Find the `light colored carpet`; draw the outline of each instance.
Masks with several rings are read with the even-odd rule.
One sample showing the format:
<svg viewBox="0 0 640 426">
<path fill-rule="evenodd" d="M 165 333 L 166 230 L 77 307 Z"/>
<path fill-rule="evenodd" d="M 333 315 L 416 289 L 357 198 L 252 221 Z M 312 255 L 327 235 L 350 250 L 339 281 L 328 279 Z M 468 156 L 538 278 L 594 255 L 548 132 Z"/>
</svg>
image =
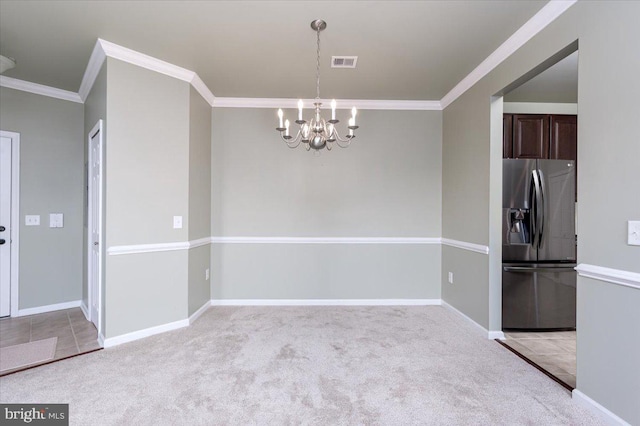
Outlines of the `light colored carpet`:
<svg viewBox="0 0 640 426">
<path fill-rule="evenodd" d="M 0 373 L 8 372 L 7 371 L 30 366 L 54 359 L 57 342 L 57 337 L 40 340 L 27 343 L 0 348 Z"/>
<path fill-rule="evenodd" d="M 440 306 L 421 307 L 212 307 L 190 327 L 0 378 L 0 402 L 54 402 L 70 404 L 70 423 L 80 425 L 136 424 L 147 425 L 271 425 L 294 424 L 333 425 L 534 425 L 595 425 L 599 423 L 588 411 L 572 402 L 569 392 L 454 313 Z"/>
</svg>

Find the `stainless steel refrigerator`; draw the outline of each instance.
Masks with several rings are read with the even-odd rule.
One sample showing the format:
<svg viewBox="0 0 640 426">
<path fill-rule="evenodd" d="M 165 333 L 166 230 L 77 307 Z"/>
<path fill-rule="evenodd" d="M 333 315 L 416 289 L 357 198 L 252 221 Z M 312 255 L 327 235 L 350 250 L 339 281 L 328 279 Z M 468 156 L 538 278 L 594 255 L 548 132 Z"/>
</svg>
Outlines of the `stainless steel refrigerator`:
<svg viewBox="0 0 640 426">
<path fill-rule="evenodd" d="M 555 330 L 575 328 L 576 292 L 576 273 L 574 269 L 576 258 L 575 212 L 575 163 L 567 160 L 505 159 L 503 163 L 503 222 L 502 321 L 503 329 L 538 330 Z"/>
</svg>

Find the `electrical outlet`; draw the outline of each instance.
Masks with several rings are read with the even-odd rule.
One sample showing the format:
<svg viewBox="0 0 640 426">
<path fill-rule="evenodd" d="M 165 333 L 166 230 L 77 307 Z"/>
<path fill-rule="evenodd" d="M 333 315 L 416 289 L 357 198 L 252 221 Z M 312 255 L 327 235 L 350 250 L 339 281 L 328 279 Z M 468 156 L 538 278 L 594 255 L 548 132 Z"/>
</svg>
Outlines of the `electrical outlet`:
<svg viewBox="0 0 640 426">
<path fill-rule="evenodd" d="M 453 284 L 454 280 L 453 272 L 448 272 L 448 282 L 451 284 Z"/>
<path fill-rule="evenodd" d="M 628 221 L 628 244 L 633 245 L 640 246 L 640 221 Z"/>
<path fill-rule="evenodd" d="M 182 218 L 183 220 L 182 216 L 173 216 L 173 228 L 176 229 L 181 229 L 183 225 Z"/>
<path fill-rule="evenodd" d="M 25 218 L 25 226 L 39 226 L 40 224 L 40 215 L 26 215 Z"/>
<path fill-rule="evenodd" d="M 205 280 L 209 280 L 210 276 L 210 271 L 211 270 L 207 269 L 205 271 Z"/>
</svg>

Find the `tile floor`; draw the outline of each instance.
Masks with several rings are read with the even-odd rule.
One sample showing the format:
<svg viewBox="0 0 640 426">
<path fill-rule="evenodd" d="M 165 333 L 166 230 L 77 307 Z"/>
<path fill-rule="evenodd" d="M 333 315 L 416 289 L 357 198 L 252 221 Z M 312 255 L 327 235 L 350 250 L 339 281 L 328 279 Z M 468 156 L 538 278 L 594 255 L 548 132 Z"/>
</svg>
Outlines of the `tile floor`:
<svg viewBox="0 0 640 426">
<path fill-rule="evenodd" d="M 58 338 L 54 360 L 60 359 L 79 354 L 92 351 L 100 348 L 97 339 L 97 331 L 92 323 L 87 320 L 79 307 L 70 309 L 28 316 L 0 319 L 0 348 L 40 340 L 57 336 Z M 3 371 L 2 376 L 18 370 Z"/>
<path fill-rule="evenodd" d="M 571 387 L 575 389 L 576 379 L 576 331 L 559 331 L 557 332 L 505 332 L 506 339 L 503 342 L 519 353 Z"/>
</svg>

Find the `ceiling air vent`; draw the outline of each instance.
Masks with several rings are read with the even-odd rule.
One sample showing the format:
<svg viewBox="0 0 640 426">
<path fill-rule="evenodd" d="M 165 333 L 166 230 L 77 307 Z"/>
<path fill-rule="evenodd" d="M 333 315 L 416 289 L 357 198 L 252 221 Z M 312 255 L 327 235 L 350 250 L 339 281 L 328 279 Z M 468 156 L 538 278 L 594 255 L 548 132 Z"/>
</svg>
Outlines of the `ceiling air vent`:
<svg viewBox="0 0 640 426">
<path fill-rule="evenodd" d="M 332 56 L 331 61 L 331 68 L 355 68 L 357 62 L 358 56 Z"/>
</svg>

